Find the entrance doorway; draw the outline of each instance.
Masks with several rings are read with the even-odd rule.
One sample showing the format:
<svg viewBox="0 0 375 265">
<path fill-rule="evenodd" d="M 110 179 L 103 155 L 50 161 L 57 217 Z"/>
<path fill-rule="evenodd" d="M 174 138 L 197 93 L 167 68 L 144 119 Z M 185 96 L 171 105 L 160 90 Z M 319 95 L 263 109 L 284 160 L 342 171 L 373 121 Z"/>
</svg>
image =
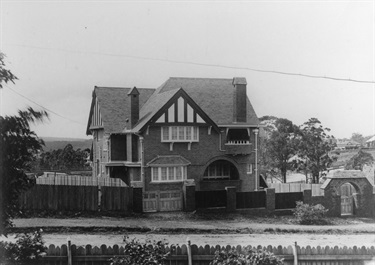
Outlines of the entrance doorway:
<svg viewBox="0 0 375 265">
<path fill-rule="evenodd" d="M 349 183 L 345 183 L 340 187 L 341 203 L 341 216 L 350 216 L 354 214 L 354 197 L 356 192 L 354 186 Z"/>
</svg>

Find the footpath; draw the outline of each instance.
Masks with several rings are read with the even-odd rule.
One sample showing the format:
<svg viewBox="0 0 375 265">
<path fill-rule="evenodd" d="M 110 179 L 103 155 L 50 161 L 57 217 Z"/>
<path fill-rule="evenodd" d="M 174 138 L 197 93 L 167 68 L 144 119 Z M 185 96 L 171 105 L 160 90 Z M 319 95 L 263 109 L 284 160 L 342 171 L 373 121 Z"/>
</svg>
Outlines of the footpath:
<svg viewBox="0 0 375 265">
<path fill-rule="evenodd" d="M 42 229 L 47 233 L 82 232 L 80 233 L 113 232 L 153 233 L 157 234 L 174 233 L 207 234 L 205 233 L 224 234 L 238 233 L 243 234 L 282 233 L 300 233 L 339 234 L 375 234 L 375 219 L 355 219 L 344 224 L 328 225 L 301 225 L 290 223 L 282 223 L 283 219 L 277 220 L 269 220 L 260 218 L 248 220 L 249 219 L 236 218 L 229 220 L 193 220 L 179 216 L 168 215 L 167 218 L 160 217 L 156 218 L 151 217 L 106 217 L 86 218 L 82 217 L 57 219 L 59 218 L 21 218 L 12 220 L 15 226 L 10 232 L 16 233 L 34 231 L 37 229 Z"/>
</svg>

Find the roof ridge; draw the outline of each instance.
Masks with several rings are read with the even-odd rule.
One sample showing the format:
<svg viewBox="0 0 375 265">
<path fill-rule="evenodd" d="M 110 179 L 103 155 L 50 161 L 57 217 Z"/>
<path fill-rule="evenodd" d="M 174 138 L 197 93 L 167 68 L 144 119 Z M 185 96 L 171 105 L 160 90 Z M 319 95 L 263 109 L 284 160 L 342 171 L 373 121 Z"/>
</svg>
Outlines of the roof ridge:
<svg viewBox="0 0 375 265">
<path fill-rule="evenodd" d="M 207 79 L 214 80 L 233 80 L 233 78 L 217 78 L 213 77 L 209 78 L 201 77 L 169 77 L 169 79 L 194 79 L 209 80 Z"/>
<path fill-rule="evenodd" d="M 132 89 L 132 87 L 115 87 L 99 86 L 95 86 L 95 90 L 97 88 L 112 89 Z M 141 88 L 137 87 L 138 91 L 139 89 L 146 90 L 157 90 L 154 88 Z"/>
</svg>

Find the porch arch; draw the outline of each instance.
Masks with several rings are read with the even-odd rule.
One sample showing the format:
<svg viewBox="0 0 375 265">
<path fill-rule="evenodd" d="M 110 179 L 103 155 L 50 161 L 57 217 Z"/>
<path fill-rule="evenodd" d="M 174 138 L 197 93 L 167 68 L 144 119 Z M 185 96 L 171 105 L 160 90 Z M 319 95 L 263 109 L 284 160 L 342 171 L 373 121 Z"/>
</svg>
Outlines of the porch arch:
<svg viewBox="0 0 375 265">
<path fill-rule="evenodd" d="M 201 176 L 203 180 L 208 180 L 212 179 L 215 180 L 239 180 L 239 171 L 238 167 L 237 162 L 229 158 L 224 156 L 220 156 L 209 160 L 205 165 Z"/>
</svg>

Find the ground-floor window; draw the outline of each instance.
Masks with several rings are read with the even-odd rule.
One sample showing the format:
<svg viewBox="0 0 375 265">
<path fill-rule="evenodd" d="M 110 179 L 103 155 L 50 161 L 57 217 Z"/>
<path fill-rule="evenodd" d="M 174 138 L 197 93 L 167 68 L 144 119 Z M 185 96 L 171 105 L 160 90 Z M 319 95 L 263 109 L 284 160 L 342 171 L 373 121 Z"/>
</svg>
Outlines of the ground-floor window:
<svg viewBox="0 0 375 265">
<path fill-rule="evenodd" d="M 152 182 L 166 182 L 177 181 L 181 181 L 186 179 L 186 166 L 176 166 L 170 167 L 164 166 L 166 167 L 151 167 Z"/>
<path fill-rule="evenodd" d="M 205 170 L 203 178 L 208 180 L 209 179 L 238 179 L 238 172 L 236 168 L 231 162 L 224 160 L 219 160 L 210 164 Z"/>
</svg>

